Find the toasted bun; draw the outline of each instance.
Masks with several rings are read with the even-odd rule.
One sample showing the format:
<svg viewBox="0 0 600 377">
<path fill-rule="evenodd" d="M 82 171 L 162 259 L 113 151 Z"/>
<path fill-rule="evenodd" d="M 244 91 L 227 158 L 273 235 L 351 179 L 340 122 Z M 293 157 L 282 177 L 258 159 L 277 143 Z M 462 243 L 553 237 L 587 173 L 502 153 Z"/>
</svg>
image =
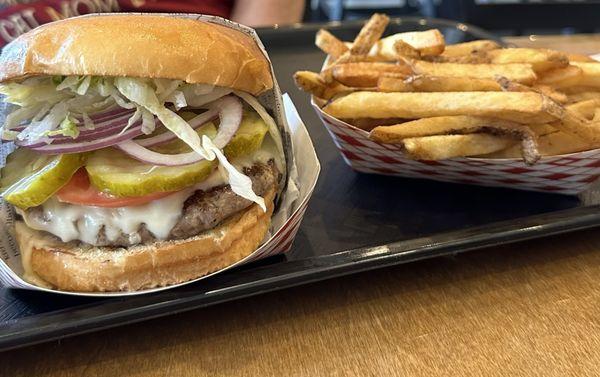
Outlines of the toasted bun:
<svg viewBox="0 0 600 377">
<path fill-rule="evenodd" d="M 257 95 L 273 87 L 273 83 L 268 60 L 250 36 L 243 33 L 220 25 L 191 19 L 153 15 L 116 14 L 112 15 L 95 15 L 66 19 L 44 25 L 22 35 L 5 47 L 0 58 L 0 82 L 18 80 L 37 75 L 82 75 L 139 77 L 177 79 L 192 83 L 208 84 L 232 88 Z"/>
<path fill-rule="evenodd" d="M 175 284 L 191 280 L 229 266 L 252 253 L 259 245 L 267 233 L 273 211 L 274 189 L 265 195 L 267 206 L 266 213 L 257 205 L 253 205 L 215 228 L 188 239 L 171 241 L 163 241 L 126 248 L 89 247 L 65 244 L 52 237 L 28 227 L 21 221 L 16 224 L 16 237 L 22 253 L 26 275 L 26 279 L 37 285 L 46 285 L 60 290 L 88 292 L 97 291 L 132 291 Z"/>
</svg>

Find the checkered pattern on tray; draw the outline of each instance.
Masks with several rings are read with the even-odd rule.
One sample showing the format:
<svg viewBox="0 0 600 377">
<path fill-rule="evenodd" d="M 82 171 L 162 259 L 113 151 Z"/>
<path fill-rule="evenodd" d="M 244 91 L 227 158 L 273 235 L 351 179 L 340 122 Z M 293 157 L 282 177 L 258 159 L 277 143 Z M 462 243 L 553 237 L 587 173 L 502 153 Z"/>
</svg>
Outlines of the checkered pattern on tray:
<svg viewBox="0 0 600 377">
<path fill-rule="evenodd" d="M 586 190 L 600 175 L 600 149 L 557 156 L 543 157 L 533 166 L 529 166 L 519 159 L 456 158 L 439 161 L 431 161 L 413 160 L 406 157 L 398 145 L 377 143 L 368 139 L 368 132 L 364 131 L 332 117 L 322 111 L 315 103 L 312 104 L 339 150 L 345 162 L 355 170 L 360 172 L 418 178 L 477 185 L 515 188 L 527 190 L 576 195 Z"/>
</svg>

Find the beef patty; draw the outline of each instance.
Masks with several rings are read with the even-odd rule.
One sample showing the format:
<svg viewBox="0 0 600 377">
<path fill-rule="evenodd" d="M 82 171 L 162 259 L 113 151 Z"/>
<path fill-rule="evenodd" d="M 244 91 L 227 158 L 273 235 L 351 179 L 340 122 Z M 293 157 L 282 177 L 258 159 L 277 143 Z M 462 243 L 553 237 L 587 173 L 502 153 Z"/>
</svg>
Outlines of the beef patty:
<svg viewBox="0 0 600 377">
<path fill-rule="evenodd" d="M 229 185 L 212 188 L 206 191 L 199 190 L 193 193 L 184 203 L 182 215 L 171 231 L 168 239 L 185 239 L 196 235 L 205 230 L 213 228 L 232 215 L 249 207 L 253 203 L 235 194 Z M 257 195 L 262 196 L 270 190 L 276 187 L 280 177 L 272 159 L 268 164 L 256 164 L 248 168 L 244 168 L 244 172 L 252 181 L 253 190 Z M 131 238 L 129 234 L 122 233 L 112 241 L 107 238 L 105 231 L 101 228 L 95 246 L 131 246 Z M 157 240 L 143 224 L 138 231 L 143 245 Z M 43 210 L 40 206 L 28 209 L 28 216 L 34 216 L 43 217 Z"/>
</svg>

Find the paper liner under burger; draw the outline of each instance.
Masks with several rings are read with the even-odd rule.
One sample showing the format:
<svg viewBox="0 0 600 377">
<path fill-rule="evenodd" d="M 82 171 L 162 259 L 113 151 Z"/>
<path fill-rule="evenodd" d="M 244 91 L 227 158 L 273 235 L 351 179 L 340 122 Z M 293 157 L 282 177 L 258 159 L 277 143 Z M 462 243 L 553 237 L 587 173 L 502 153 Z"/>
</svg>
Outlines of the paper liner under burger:
<svg viewBox="0 0 600 377">
<path fill-rule="evenodd" d="M 286 156 L 287 174 L 284 179 L 282 191 L 278 198 L 268 235 L 260 247 L 251 254 L 239 261 L 225 268 L 205 276 L 184 283 L 132 292 L 100 292 L 96 293 L 68 292 L 35 286 L 23 280 L 23 270 L 20 253 L 14 235 L 14 209 L 6 202 L 0 199 L 0 214 L 2 221 L 0 228 L 0 283 L 6 287 L 45 291 L 71 295 L 90 296 L 112 296 L 137 295 L 169 289 L 194 282 L 243 263 L 287 251 L 291 245 L 317 180 L 320 168 L 311 140 L 291 101 L 287 96 L 283 99 L 271 65 L 270 69 L 274 87 L 257 98 L 263 106 L 270 111 L 281 132 Z M 250 36 L 268 59 L 265 49 L 254 30 L 219 17 L 189 14 L 152 14 L 162 16 L 188 18 L 221 25 L 240 31 Z M 0 161 L 4 164 L 5 158 L 12 148 L 11 144 L 4 144 L 0 150 Z M 105 17 L 111 14 L 93 14 L 81 17 Z"/>
</svg>

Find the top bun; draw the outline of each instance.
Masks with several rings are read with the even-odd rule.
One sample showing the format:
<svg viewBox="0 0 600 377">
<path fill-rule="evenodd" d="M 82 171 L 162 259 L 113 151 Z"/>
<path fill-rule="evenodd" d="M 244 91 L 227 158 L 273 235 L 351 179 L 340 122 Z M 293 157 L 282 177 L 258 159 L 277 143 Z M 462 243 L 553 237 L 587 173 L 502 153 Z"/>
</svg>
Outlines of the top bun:
<svg viewBox="0 0 600 377">
<path fill-rule="evenodd" d="M 22 35 L 5 47 L 0 57 L 0 82 L 18 80 L 37 75 L 80 75 L 161 78 L 183 80 L 188 83 L 207 84 L 228 87 L 257 95 L 273 87 L 269 62 L 252 38 L 242 32 L 216 24 L 192 19 L 154 15 L 115 14 L 111 15 L 93 15 L 67 19 L 44 25 Z"/>
</svg>

